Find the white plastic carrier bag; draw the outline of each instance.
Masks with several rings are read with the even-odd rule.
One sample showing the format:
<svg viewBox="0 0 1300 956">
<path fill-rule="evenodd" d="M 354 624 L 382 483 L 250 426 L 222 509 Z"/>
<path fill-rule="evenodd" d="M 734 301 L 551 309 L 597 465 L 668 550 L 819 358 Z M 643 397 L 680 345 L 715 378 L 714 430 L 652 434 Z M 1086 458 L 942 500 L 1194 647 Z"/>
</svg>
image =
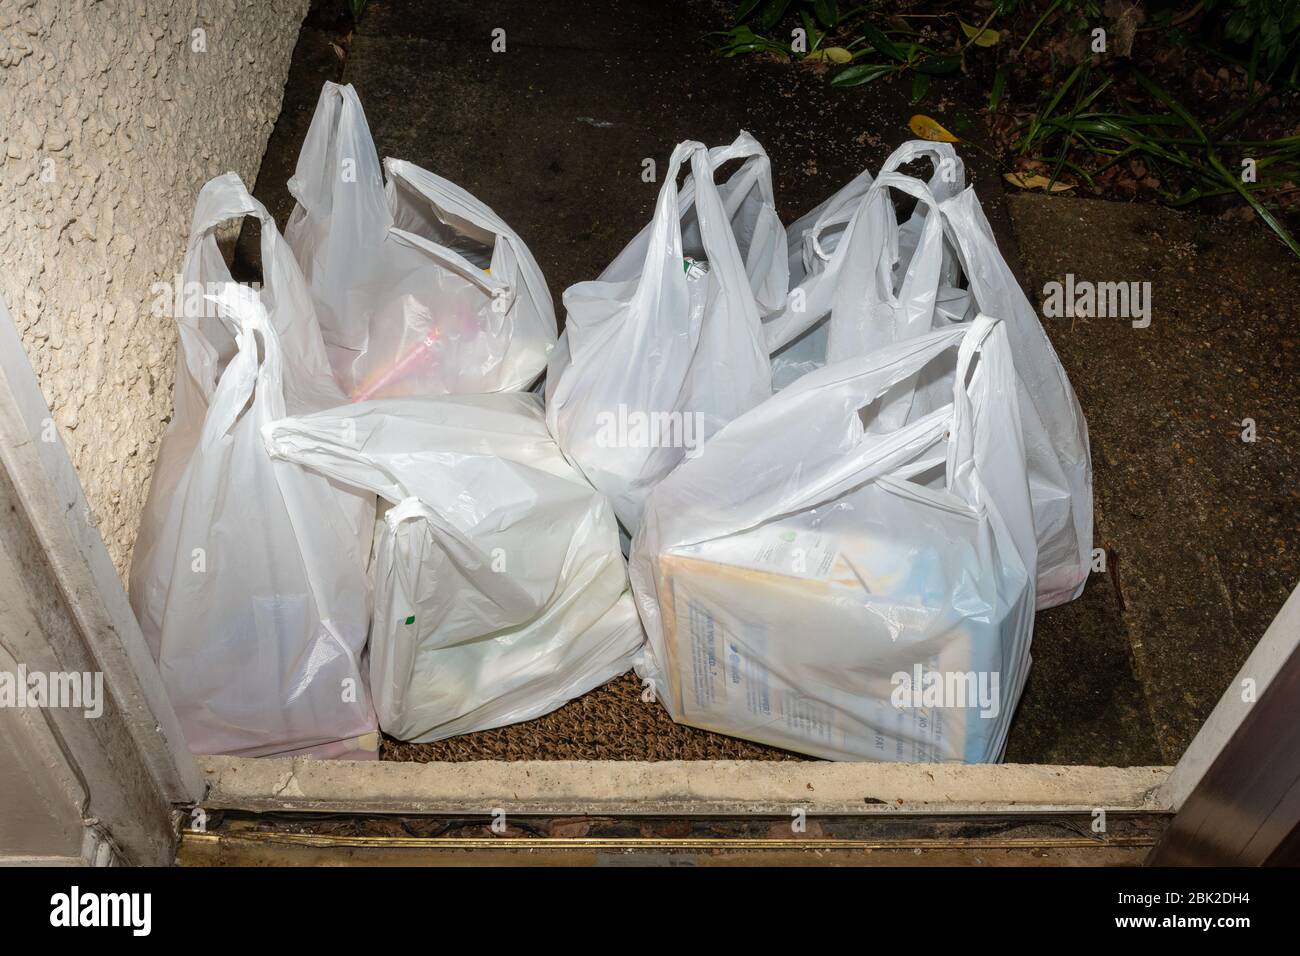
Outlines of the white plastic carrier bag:
<svg viewBox="0 0 1300 956">
<path fill-rule="evenodd" d="M 574 284 L 564 293 L 567 325 L 549 365 L 546 383 L 547 424 L 565 454 L 611 502 L 627 532 L 635 532 L 646 493 L 682 459 L 695 453 L 719 427 L 770 396 L 770 366 L 761 326 L 762 315 L 783 308 L 788 278 L 784 232 L 774 208 L 769 160 L 757 141 L 743 131 L 732 145 L 711 150 L 691 140 L 678 145 L 664 174 L 653 220 L 595 280 Z M 743 162 L 722 187 L 714 183 L 714 171 L 734 159 Z M 692 172 L 679 191 L 677 178 L 687 161 Z"/>
<path fill-rule="evenodd" d="M 194 753 L 375 757 L 376 729 L 362 659 L 371 609 L 366 567 L 374 520 L 374 496 L 348 490 L 294 465 L 269 459 L 259 428 L 273 419 L 339 404 L 344 398 L 332 378 L 303 278 L 268 213 L 231 173 L 209 182 L 199 195 L 182 275 L 187 295 L 177 318 L 180 333 L 173 416 L 162 443 L 134 552 L 130 580 L 131 601 Z M 246 215 L 260 219 L 264 275 L 262 292 L 232 282 L 213 235 L 219 222 Z"/>
<path fill-rule="evenodd" d="M 272 423 L 266 430 L 266 445 L 275 455 L 391 501 L 377 533 L 373 564 L 376 599 L 370 649 L 371 688 L 382 728 L 399 739 L 425 742 L 522 721 L 545 713 L 627 671 L 644 640 L 630 592 L 615 519 L 609 504 L 567 463 L 546 430 L 539 399 L 526 393 L 377 400 Z"/>
<path fill-rule="evenodd" d="M 967 322 L 978 312 L 999 316 L 1006 323 L 1014 364 L 1038 544 L 1037 607 L 1048 608 L 1079 596 L 1090 573 L 1092 541 L 1092 471 L 1086 421 L 1070 383 L 1036 313 L 1001 254 L 972 187 L 941 200 L 923 181 L 892 171 L 880 175 L 862 200 L 835 253 L 844 257 L 832 295 L 827 352 L 831 362 L 866 354 L 913 336 Z M 951 386 L 941 369 L 931 369 L 897 385 L 883 400 L 877 426 L 890 429 L 924 415 L 946 401 Z M 917 231 L 897 228 L 891 190 L 915 197 L 918 208 L 909 221 L 920 224 Z"/>
<path fill-rule="evenodd" d="M 902 341 L 872 354 L 812 372 L 719 431 L 698 458 L 685 461 L 651 493 L 631 557 L 631 579 L 648 638 L 648 653 L 638 667 L 675 721 L 833 760 L 926 761 L 998 761 L 1027 674 L 1034 610 L 1035 544 L 1007 326 L 982 316 L 970 324 Z M 874 402 L 894 385 L 937 361 L 953 366 L 951 404 L 890 432 L 871 430 Z"/>
<path fill-rule="evenodd" d="M 774 390 L 778 389 L 827 362 L 828 317 L 846 255 L 838 252 L 840 242 L 874 180 L 865 170 L 817 207 L 787 227 L 790 288 L 784 307 L 764 320 L 764 329 L 772 356 Z M 948 198 L 965 188 L 964 165 L 950 144 L 917 140 L 906 142 L 890 155 L 880 169 L 881 176 L 921 158 L 931 162 L 933 170 L 928 186 L 935 197 Z M 920 241 L 927 208 L 919 203 L 901 227 L 896 224 L 899 259 L 898 273 L 904 276 Z M 952 249 L 947 249 L 942 265 L 948 283 L 954 285 L 958 271 Z"/>
<path fill-rule="evenodd" d="M 408 162 L 388 158 L 382 167 L 354 88 L 326 82 L 288 189 L 298 202 L 286 228 L 286 237 L 308 279 L 334 372 L 353 401 L 380 397 L 524 390 L 538 378 L 557 339 L 554 307 L 540 267 L 519 235 L 486 205 L 453 183 Z"/>
</svg>

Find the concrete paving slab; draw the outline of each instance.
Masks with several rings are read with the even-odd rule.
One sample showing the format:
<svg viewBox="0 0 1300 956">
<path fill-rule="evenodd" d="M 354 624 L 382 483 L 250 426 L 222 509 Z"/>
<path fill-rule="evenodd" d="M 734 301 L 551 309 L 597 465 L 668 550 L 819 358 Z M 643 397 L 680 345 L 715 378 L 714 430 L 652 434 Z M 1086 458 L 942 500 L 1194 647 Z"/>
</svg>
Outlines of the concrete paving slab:
<svg viewBox="0 0 1300 956">
<path fill-rule="evenodd" d="M 1236 224 L 1158 207 L 1044 196 L 1015 196 L 1009 203 L 1033 299 L 1041 301 L 1044 284 L 1074 275 L 1076 282 L 1150 282 L 1151 325 L 1136 329 L 1129 318 L 1044 319 L 1088 417 L 1094 465 L 1098 545 L 1108 549 L 1113 564 L 1106 580 L 1116 589 L 1121 617 L 1164 761 L 1176 761 L 1300 578 L 1296 533 L 1300 528 L 1300 379 L 1296 375 L 1300 341 L 1294 322 L 1300 287 L 1300 264 L 1257 223 Z M 1244 419 L 1255 421 L 1255 442 L 1243 441 Z"/>
</svg>

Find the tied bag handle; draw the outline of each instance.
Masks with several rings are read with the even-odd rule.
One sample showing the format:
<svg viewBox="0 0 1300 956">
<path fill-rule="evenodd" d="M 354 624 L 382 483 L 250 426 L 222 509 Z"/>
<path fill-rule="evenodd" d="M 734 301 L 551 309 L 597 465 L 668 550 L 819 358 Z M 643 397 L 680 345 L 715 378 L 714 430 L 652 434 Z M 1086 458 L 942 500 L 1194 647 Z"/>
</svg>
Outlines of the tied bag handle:
<svg viewBox="0 0 1300 956">
<path fill-rule="evenodd" d="M 196 202 L 181 272 L 181 280 L 187 288 L 191 283 L 232 283 L 233 279 L 218 248 L 216 237 L 217 226 L 227 221 L 252 216 L 258 219 L 265 288 L 274 304 L 273 284 L 276 278 L 280 236 L 273 219 L 264 205 L 252 197 L 237 174 L 230 171 L 211 180 L 203 186 Z M 176 315 L 186 367 L 204 399 L 211 397 L 216 387 L 222 355 L 230 350 L 232 344 L 227 337 L 227 329 L 220 323 L 202 315 L 192 316 L 182 307 Z M 217 301 L 204 289 L 203 301 Z"/>
<path fill-rule="evenodd" d="M 228 435 L 240 418 L 251 399 L 263 422 L 281 418 L 285 415 L 282 357 L 279 340 L 265 306 L 257 291 L 230 281 L 219 292 L 206 298 L 216 304 L 220 318 L 234 336 L 238 350 L 227 366 L 216 386 L 200 439 L 200 447 L 210 447 Z"/>
</svg>

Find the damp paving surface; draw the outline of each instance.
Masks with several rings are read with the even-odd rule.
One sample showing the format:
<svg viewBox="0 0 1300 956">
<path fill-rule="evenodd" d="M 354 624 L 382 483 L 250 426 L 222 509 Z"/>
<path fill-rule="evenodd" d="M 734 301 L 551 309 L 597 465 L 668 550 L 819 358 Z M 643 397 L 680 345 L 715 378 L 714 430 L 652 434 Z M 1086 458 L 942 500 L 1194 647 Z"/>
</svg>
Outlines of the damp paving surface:
<svg viewBox="0 0 1300 956">
<path fill-rule="evenodd" d="M 1037 615 L 1030 676 L 1009 736 L 1007 761 L 1128 766 L 1176 762 L 1299 578 L 1300 381 L 1295 374 L 1300 267 L 1258 223 L 1227 222 L 1150 206 L 1005 193 L 998 163 L 983 143 L 982 91 L 959 79 L 938 85 L 921 107 L 910 107 L 904 83 L 834 91 L 816 69 L 763 58 L 718 59 L 706 34 L 726 25 L 731 4 L 689 0 L 666 8 L 654 2 L 445 2 L 371 0 L 355 32 L 344 38 L 310 16 L 300 36 L 280 116 L 254 190 L 283 226 L 294 205 L 286 187 L 324 80 L 352 83 L 358 91 L 380 154 L 409 160 L 456 182 L 490 205 L 526 240 L 547 277 L 562 322 L 561 293 L 572 283 L 594 277 L 649 219 L 660 184 L 641 179 L 645 159 L 663 169 L 676 142 L 726 143 L 747 128 L 771 157 L 778 211 L 789 222 L 912 137 L 905 124 L 914 111 L 931 115 L 963 138 L 959 151 L 1005 255 L 1037 306 L 1046 283 L 1064 278 L 1151 283 L 1152 325 L 1136 330 L 1128 318 L 1043 320 L 1088 418 L 1095 472 L 1096 541 L 1108 559 L 1078 600 Z M 494 759 L 803 759 L 797 755 L 673 723 L 627 674 L 538 719 L 428 744 L 384 740 L 383 759 L 420 761 Z M 248 269 L 256 262 L 256 245 L 244 234 L 237 255 Z M 491 51 L 493 30 L 505 30 L 506 52 Z M 1256 422 L 1255 442 L 1241 440 L 1245 417 Z"/>
</svg>

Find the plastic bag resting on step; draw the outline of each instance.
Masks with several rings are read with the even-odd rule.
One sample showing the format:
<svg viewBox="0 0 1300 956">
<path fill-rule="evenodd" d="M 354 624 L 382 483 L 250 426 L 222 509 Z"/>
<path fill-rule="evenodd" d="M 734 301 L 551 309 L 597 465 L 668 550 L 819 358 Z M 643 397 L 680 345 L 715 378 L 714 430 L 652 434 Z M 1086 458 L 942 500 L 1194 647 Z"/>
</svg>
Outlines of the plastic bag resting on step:
<svg viewBox="0 0 1300 956">
<path fill-rule="evenodd" d="M 783 307 L 788 279 L 784 233 L 773 205 L 769 159 L 755 139 L 743 131 L 733 144 L 712 150 L 690 141 L 678 145 L 665 172 L 653 219 L 596 280 L 574 284 L 563 295 L 569 319 L 546 374 L 547 424 L 565 454 L 612 503 L 622 525 L 630 532 L 636 529 L 645 497 L 654 484 L 702 445 L 716 429 L 770 395 L 770 369 L 760 323 L 763 314 Z M 742 164 L 721 188 L 714 181 L 715 170 L 734 159 Z M 688 160 L 692 173 L 679 191 L 676 179 Z"/>
<path fill-rule="evenodd" d="M 286 228 L 286 237 L 308 279 L 335 375 L 352 400 L 425 394 L 474 393 L 527 389 L 544 368 L 556 338 L 556 321 L 550 294 L 538 264 L 521 238 L 491 209 L 462 188 L 409 162 L 385 159 L 386 185 L 361 105 L 352 87 L 326 83 L 288 188 L 298 203 Z"/>
<path fill-rule="evenodd" d="M 817 207 L 787 227 L 790 290 L 782 310 L 764 319 L 764 330 L 772 357 L 774 389 L 779 389 L 827 362 L 828 317 L 845 258 L 838 245 L 874 179 L 865 170 Z M 919 159 L 929 160 L 934 168 L 928 184 L 933 195 L 944 199 L 965 189 L 964 165 L 950 144 L 915 140 L 903 144 L 888 157 L 880 170 L 881 176 Z M 901 227 L 896 225 L 900 267 L 903 276 L 920 241 L 927 209 L 920 203 Z M 954 284 L 959 273 L 953 251 L 946 248 L 943 269 L 948 284 Z"/>
<path fill-rule="evenodd" d="M 1090 571 L 1092 540 L 1092 473 L 1086 421 L 1067 376 L 1034 310 L 1000 252 L 973 187 L 941 200 L 923 181 L 891 171 L 880 176 L 862 199 L 835 253 L 844 258 L 832 296 L 827 358 L 832 361 L 863 355 L 919 334 L 966 323 L 978 311 L 999 316 L 1005 321 L 1013 358 L 1038 543 L 1037 600 L 1039 609 L 1070 601 L 1082 591 Z M 948 400 L 951 367 L 935 366 L 897 385 L 882 399 L 876 427 L 892 428 L 925 415 Z M 897 228 L 891 190 L 916 199 L 920 231 L 912 238 Z"/>
<path fill-rule="evenodd" d="M 539 401 L 526 393 L 377 400 L 272 423 L 266 430 L 267 446 L 275 455 L 392 501 L 377 533 L 373 564 L 376 598 L 370 649 L 371 688 L 383 730 L 401 739 L 425 742 L 534 718 L 630 669 L 644 638 L 630 594 L 614 516 L 609 504 L 566 462 L 546 430 Z"/>
<path fill-rule="evenodd" d="M 637 667 L 677 722 L 835 760 L 993 762 L 1001 757 L 1010 720 L 1027 675 L 1033 619 L 1035 544 L 1006 324 L 982 317 L 967 326 L 931 333 L 810 373 L 718 432 L 700 457 L 685 461 L 651 493 L 631 555 L 631 579 L 648 638 L 647 655 Z M 955 350 L 958 364 L 950 406 L 884 434 L 863 426 L 888 388 Z"/>
<path fill-rule="evenodd" d="M 369 588 L 365 570 L 374 523 L 374 497 L 350 491 L 288 463 L 271 461 L 261 441 L 260 424 L 277 418 L 337 404 L 344 399 L 332 379 L 302 276 L 264 207 L 249 195 L 236 175 L 230 173 L 207 184 L 199 195 L 182 278 L 209 295 L 176 315 L 181 334 L 177 360 L 175 412 L 163 440 L 133 556 L 130 599 L 193 751 L 204 754 L 375 756 L 375 722 L 361 660 L 369 622 Z M 223 220 L 253 214 L 261 221 L 264 288 L 259 292 L 233 283 L 216 246 L 215 229 Z"/>
</svg>

